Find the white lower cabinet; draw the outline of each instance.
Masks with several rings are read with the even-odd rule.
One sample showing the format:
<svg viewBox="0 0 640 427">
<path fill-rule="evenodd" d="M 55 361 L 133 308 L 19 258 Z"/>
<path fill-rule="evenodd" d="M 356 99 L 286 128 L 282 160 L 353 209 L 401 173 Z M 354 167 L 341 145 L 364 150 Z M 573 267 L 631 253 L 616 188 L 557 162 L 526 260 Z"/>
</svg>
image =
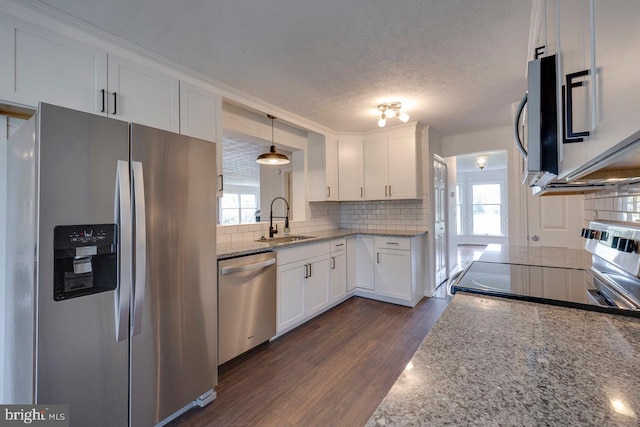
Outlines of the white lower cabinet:
<svg viewBox="0 0 640 427">
<path fill-rule="evenodd" d="M 332 242 L 330 258 L 331 303 L 339 301 L 347 295 L 347 244 L 346 239 L 340 239 Z"/>
<path fill-rule="evenodd" d="M 376 236 L 378 237 L 358 236 L 355 242 L 355 260 L 348 260 L 356 263 L 356 270 L 357 282 L 356 295 L 379 300 L 412 307 L 416 305 L 424 295 L 423 242 L 423 236 L 417 236 L 410 238 Z"/>
<path fill-rule="evenodd" d="M 293 248 L 280 250 L 277 254 L 278 264 L 277 278 L 278 282 L 277 317 L 277 333 L 281 334 L 298 325 L 328 308 L 330 303 L 330 242 L 297 246 Z"/>
</svg>

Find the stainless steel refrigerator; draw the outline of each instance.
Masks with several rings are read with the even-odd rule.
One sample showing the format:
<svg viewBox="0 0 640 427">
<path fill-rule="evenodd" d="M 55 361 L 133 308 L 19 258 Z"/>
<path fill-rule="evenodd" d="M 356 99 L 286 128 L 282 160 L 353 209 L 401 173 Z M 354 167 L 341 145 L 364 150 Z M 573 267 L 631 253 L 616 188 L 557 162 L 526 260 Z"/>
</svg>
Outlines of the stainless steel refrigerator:
<svg viewBox="0 0 640 427">
<path fill-rule="evenodd" d="M 38 111 L 8 142 L 7 180 L 7 254 L 5 314 L 5 360 L 4 403 L 41 404 L 68 404 L 71 426 L 149 426 L 162 422 L 196 404 L 203 405 L 216 398 L 213 389 L 217 382 L 217 317 L 215 144 L 135 124 L 40 103 Z"/>
</svg>

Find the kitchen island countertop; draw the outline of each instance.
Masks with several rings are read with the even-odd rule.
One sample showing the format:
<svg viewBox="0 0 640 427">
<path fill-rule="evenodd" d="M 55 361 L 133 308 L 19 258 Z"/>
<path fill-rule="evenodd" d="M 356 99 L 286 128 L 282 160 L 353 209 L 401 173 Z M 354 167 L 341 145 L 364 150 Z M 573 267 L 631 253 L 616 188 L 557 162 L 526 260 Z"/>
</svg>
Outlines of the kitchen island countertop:
<svg viewBox="0 0 640 427">
<path fill-rule="evenodd" d="M 455 294 L 447 308 L 369 421 L 367 426 L 446 425 L 527 425 L 600 426 L 605 425 L 638 426 L 640 421 L 640 319 L 514 300 L 472 295 L 460 292 Z"/>
</svg>

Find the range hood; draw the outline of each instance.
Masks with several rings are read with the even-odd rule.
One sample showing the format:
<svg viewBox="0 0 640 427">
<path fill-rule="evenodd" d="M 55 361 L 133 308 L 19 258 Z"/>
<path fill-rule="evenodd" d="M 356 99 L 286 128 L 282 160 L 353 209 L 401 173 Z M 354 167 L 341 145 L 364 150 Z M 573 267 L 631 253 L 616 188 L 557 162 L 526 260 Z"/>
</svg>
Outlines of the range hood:
<svg viewBox="0 0 640 427">
<path fill-rule="evenodd" d="M 638 131 L 604 152 L 569 174 L 563 179 L 548 184 L 542 187 L 532 187 L 532 195 L 562 195 L 579 194 L 607 190 L 614 190 L 622 186 L 640 183 L 640 131 Z"/>
</svg>

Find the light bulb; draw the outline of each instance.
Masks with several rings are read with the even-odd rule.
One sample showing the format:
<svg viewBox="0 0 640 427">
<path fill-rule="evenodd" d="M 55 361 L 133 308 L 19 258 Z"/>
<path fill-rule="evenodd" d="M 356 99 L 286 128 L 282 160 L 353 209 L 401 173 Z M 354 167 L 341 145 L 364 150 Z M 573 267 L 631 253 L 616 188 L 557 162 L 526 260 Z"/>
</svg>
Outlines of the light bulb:
<svg viewBox="0 0 640 427">
<path fill-rule="evenodd" d="M 409 118 L 409 115 L 403 112 L 402 113 L 398 111 L 397 114 L 398 118 L 404 123 L 408 122 Z"/>
<path fill-rule="evenodd" d="M 386 117 L 385 113 L 383 113 L 378 121 L 378 126 L 380 127 L 384 127 L 386 124 Z"/>
</svg>

